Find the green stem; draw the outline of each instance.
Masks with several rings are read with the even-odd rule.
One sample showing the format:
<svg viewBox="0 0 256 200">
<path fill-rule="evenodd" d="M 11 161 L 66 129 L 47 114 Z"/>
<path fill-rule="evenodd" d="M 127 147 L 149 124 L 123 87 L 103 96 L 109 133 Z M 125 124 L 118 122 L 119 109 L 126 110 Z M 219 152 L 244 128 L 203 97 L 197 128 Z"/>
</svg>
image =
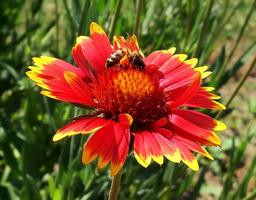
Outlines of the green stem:
<svg viewBox="0 0 256 200">
<path fill-rule="evenodd" d="M 63 0 L 64 7 L 66 11 L 69 22 L 70 20 L 71 29 L 74 30 L 75 30 L 75 24 L 70 10 L 68 5 L 67 0 Z"/>
<path fill-rule="evenodd" d="M 56 54 L 59 55 L 59 17 L 58 6 L 59 8 L 58 4 L 58 0 L 55 0 L 55 10 L 56 24 L 55 22 L 56 30 Z"/>
<path fill-rule="evenodd" d="M 114 15 L 112 21 L 111 20 L 111 25 L 109 33 L 109 37 L 110 39 L 112 38 L 114 34 L 115 28 L 117 21 L 118 16 L 119 16 L 122 4 L 122 0 L 117 0 L 117 3 L 115 9 Z"/>
<path fill-rule="evenodd" d="M 251 8 L 246 17 L 243 25 L 236 40 L 236 42 L 235 42 L 233 47 L 228 57 L 224 63 L 223 67 L 221 67 L 221 68 L 216 76 L 215 83 L 218 84 L 218 82 L 220 79 L 227 66 L 232 58 L 237 48 L 244 33 L 245 29 L 247 26 L 254 10 L 256 5 L 256 0 L 254 0 L 253 4 L 252 4 Z"/>
<path fill-rule="evenodd" d="M 138 32 L 140 21 L 141 14 L 142 4 L 142 0 L 137 0 L 136 7 L 136 19 L 133 31 L 134 34 L 138 36 L 137 37 L 139 36 Z"/>
<path fill-rule="evenodd" d="M 192 16 L 193 10 L 192 6 L 192 2 L 190 1 L 188 1 L 188 16 L 186 20 L 185 25 L 184 34 L 183 34 L 185 39 L 184 39 L 185 41 L 184 42 L 183 49 L 186 49 L 187 44 L 190 38 L 191 29 L 192 25 L 192 20 L 193 22 Z"/>
<path fill-rule="evenodd" d="M 251 72 L 255 66 L 256 62 L 256 56 L 255 56 L 252 62 L 252 63 L 245 74 L 244 75 L 240 81 L 232 94 L 226 104 L 227 109 L 228 108 L 232 102 L 235 97 L 238 93 L 240 89 L 243 85 L 246 80 Z M 220 118 L 223 111 L 221 111 L 223 110 L 219 111 L 216 117 L 218 119 Z"/>
<path fill-rule="evenodd" d="M 202 30 L 200 34 L 199 39 L 198 45 L 194 55 L 194 57 L 198 57 L 200 55 L 201 47 L 205 38 L 207 32 L 208 22 L 211 20 L 209 20 L 211 13 L 212 8 L 214 3 L 214 0 L 211 0 L 209 3 L 207 11 L 203 24 Z"/>
<path fill-rule="evenodd" d="M 243 200 L 254 200 L 252 199 L 256 198 L 256 189 L 255 189 L 251 192 L 247 195 L 247 196 L 242 199 Z"/>
<path fill-rule="evenodd" d="M 224 7 L 225 7 L 222 16 L 220 17 L 220 21 L 217 23 L 221 24 L 214 30 L 213 34 L 211 34 L 208 44 L 208 47 L 205 48 L 207 52 L 205 53 L 203 61 L 206 57 L 207 59 L 212 52 L 212 49 L 214 49 L 214 43 L 215 45 L 220 35 L 219 33 L 225 28 L 225 24 L 226 26 L 234 15 L 235 11 L 240 7 L 240 3 L 242 2 L 237 3 L 236 5 L 229 14 L 230 15 L 226 16 L 227 11 L 226 11 L 229 6 L 229 0 L 227 0 Z"/>
<path fill-rule="evenodd" d="M 121 169 L 118 174 L 113 177 L 110 190 L 108 198 L 108 200 L 117 200 L 117 197 L 120 189 L 120 185 L 122 172 Z"/>
<path fill-rule="evenodd" d="M 74 150 L 76 142 L 75 137 L 71 137 L 70 143 L 69 154 L 69 163 L 70 165 L 74 157 Z M 77 117 L 79 114 L 79 108 L 75 107 L 74 110 L 74 117 Z"/>
<path fill-rule="evenodd" d="M 43 97 L 43 103 L 45 107 L 47 114 L 50 120 L 51 127 L 55 132 L 56 128 L 56 124 L 54 118 L 55 117 L 52 117 L 51 111 L 49 105 L 48 100 L 44 95 Z"/>
<path fill-rule="evenodd" d="M 79 28 L 78 32 L 78 36 L 79 35 L 85 34 L 85 29 L 87 18 L 88 11 L 89 5 L 90 0 L 89 2 L 89 0 L 85 0 L 84 3 L 84 5 L 81 19 Z"/>
</svg>

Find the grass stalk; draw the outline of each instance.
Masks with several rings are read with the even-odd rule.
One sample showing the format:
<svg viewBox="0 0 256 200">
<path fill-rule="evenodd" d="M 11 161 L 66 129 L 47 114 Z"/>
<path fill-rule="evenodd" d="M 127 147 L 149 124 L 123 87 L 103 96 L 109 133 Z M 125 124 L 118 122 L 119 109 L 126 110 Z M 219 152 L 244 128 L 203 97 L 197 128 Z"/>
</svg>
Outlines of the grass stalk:
<svg viewBox="0 0 256 200">
<path fill-rule="evenodd" d="M 255 56 L 250 66 L 242 78 L 239 82 L 237 86 L 228 100 L 226 104 L 227 109 L 228 108 L 232 102 L 235 97 L 238 93 L 241 88 L 252 71 L 255 66 L 256 62 L 256 56 Z M 216 117 L 218 119 L 220 118 L 223 112 L 222 110 L 220 111 L 219 111 Z"/>
<path fill-rule="evenodd" d="M 254 1 L 246 17 L 242 27 L 241 28 L 237 38 L 235 42 L 229 55 L 225 61 L 223 67 L 221 68 L 216 76 L 215 82 L 218 84 L 218 82 L 220 79 L 223 73 L 226 70 L 227 66 L 230 62 L 235 53 L 238 46 L 244 33 L 245 29 L 247 26 L 255 9 L 256 4 L 256 0 L 254 0 Z"/>
<path fill-rule="evenodd" d="M 138 34 L 140 22 L 141 16 L 142 2 L 143 4 L 142 0 L 137 0 L 136 7 L 136 17 L 135 24 L 133 29 L 133 33 L 138 37 L 139 37 L 139 32 Z"/>
<path fill-rule="evenodd" d="M 194 54 L 194 57 L 199 57 L 200 55 L 202 45 L 205 40 L 206 35 L 207 31 L 208 23 L 210 19 L 211 13 L 212 8 L 214 4 L 214 0 L 210 0 L 210 2 L 209 2 L 205 18 L 204 19 L 203 26 L 200 34 L 199 39 L 198 45 Z"/>
<path fill-rule="evenodd" d="M 56 131 L 56 125 L 54 117 L 52 117 L 52 115 L 49 105 L 48 99 L 44 96 L 43 97 L 43 103 L 48 116 L 49 116 L 49 118 L 52 130 L 55 131 Z"/>
<path fill-rule="evenodd" d="M 84 5 L 81 19 L 78 31 L 78 35 L 80 35 L 85 34 L 85 30 L 87 19 L 88 12 L 89 6 L 89 2 L 90 2 L 89 0 L 85 0 L 84 3 Z"/>
<path fill-rule="evenodd" d="M 55 24 L 56 32 L 56 54 L 59 55 L 59 17 L 58 6 L 59 8 L 58 4 L 58 0 L 55 0 L 55 19 L 56 17 L 55 21 L 56 20 Z"/>
<path fill-rule="evenodd" d="M 215 45 L 218 39 L 221 34 L 219 34 L 230 21 L 232 17 L 233 17 L 235 12 L 240 6 L 241 2 L 238 2 L 229 14 L 227 16 L 227 12 L 229 5 L 229 0 L 226 0 L 225 7 L 224 5 L 224 10 L 222 16 L 220 18 L 221 20 L 219 21 L 220 25 L 216 27 L 216 28 L 212 34 L 211 33 L 210 38 L 207 46 L 209 47 L 207 49 L 206 47 L 206 52 L 203 60 L 205 60 L 205 58 L 209 58 L 209 57 L 212 52 L 212 48 L 214 48 L 214 43 Z"/>
<path fill-rule="evenodd" d="M 109 33 L 109 38 L 111 39 L 113 37 L 117 21 L 118 17 L 119 16 L 122 4 L 122 0 L 117 0 L 117 3 L 115 9 L 114 15 L 112 19 L 110 28 Z"/>
<path fill-rule="evenodd" d="M 74 157 L 74 151 L 76 140 L 75 140 L 76 138 L 75 137 L 71 137 L 70 143 L 69 156 L 69 163 L 70 165 Z M 79 114 L 79 108 L 75 107 L 74 110 L 74 115 L 72 116 L 77 117 Z"/>
<path fill-rule="evenodd" d="M 70 23 L 72 30 L 75 30 L 75 26 L 73 18 L 70 10 L 68 6 L 67 0 L 63 0 L 64 7 L 67 14 L 68 19 Z"/>
</svg>

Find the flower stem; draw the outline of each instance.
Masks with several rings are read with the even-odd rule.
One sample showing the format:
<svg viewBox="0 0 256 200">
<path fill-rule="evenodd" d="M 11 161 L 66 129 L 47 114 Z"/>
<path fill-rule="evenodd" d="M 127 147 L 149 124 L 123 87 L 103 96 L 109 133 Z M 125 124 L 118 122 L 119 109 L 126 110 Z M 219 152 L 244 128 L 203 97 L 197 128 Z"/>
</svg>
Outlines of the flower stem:
<svg viewBox="0 0 256 200">
<path fill-rule="evenodd" d="M 118 174 L 113 177 L 110 190 L 108 200 L 117 200 L 117 197 L 119 192 L 121 179 L 122 172 L 121 170 Z"/>
<path fill-rule="evenodd" d="M 227 109 L 231 103 L 236 95 L 237 95 L 240 89 L 243 85 L 246 80 L 251 72 L 255 66 L 256 62 L 256 56 L 255 56 L 252 62 L 252 63 L 242 78 L 238 84 L 236 88 L 230 97 L 226 104 Z M 219 111 L 217 115 L 216 114 L 216 119 L 219 119 L 221 116 L 223 111 L 221 111 L 223 110 Z"/>
</svg>

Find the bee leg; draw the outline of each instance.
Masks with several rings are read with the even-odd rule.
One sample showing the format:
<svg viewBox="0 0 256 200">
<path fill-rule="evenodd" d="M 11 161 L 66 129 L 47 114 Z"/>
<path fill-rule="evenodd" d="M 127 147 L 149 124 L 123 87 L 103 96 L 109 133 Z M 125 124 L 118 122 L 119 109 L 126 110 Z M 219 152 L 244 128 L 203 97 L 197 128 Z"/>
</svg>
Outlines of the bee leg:
<svg viewBox="0 0 256 200">
<path fill-rule="evenodd" d="M 120 61 L 120 63 L 122 66 L 126 66 L 129 62 L 129 59 L 127 55 L 125 55 Z"/>
</svg>

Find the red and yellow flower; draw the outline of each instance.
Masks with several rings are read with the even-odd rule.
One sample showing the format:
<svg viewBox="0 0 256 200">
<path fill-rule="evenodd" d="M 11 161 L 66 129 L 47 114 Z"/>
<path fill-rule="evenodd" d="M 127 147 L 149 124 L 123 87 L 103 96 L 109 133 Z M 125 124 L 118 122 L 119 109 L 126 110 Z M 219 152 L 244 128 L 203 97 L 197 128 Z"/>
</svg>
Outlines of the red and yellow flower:
<svg viewBox="0 0 256 200">
<path fill-rule="evenodd" d="M 75 45 L 72 50 L 72 55 L 78 67 L 72 65 L 60 59 L 44 56 L 33 59 L 35 66 L 30 66 L 27 74 L 38 86 L 43 87 L 42 94 L 54 99 L 78 105 L 82 107 L 95 109 L 95 113 L 90 116 L 81 116 L 57 131 L 53 139 L 55 141 L 78 134 L 93 134 L 84 145 L 82 163 L 87 164 L 98 158 L 98 169 L 110 164 L 111 175 L 117 174 L 124 164 L 129 151 L 133 151 L 136 160 L 144 167 L 148 167 L 152 160 L 162 165 L 164 161 L 164 157 L 175 163 L 183 162 L 193 170 L 199 170 L 198 162 L 192 152 L 196 152 L 208 158 L 213 159 L 203 146 L 221 146 L 221 139 L 213 132 L 223 130 L 227 127 L 222 123 L 196 110 L 196 108 L 213 109 L 225 109 L 225 106 L 217 101 L 220 97 L 212 93 L 214 88 L 201 86 L 202 80 L 210 74 L 206 66 L 196 67 L 198 60 L 194 58 L 186 60 L 187 56 L 183 54 L 175 54 L 175 48 L 156 51 L 144 57 L 139 48 L 136 36 L 132 36 L 127 39 L 123 37 L 115 37 L 112 46 L 107 36 L 100 26 L 95 23 L 90 24 L 90 37 L 82 36 L 78 37 Z"/>
</svg>

